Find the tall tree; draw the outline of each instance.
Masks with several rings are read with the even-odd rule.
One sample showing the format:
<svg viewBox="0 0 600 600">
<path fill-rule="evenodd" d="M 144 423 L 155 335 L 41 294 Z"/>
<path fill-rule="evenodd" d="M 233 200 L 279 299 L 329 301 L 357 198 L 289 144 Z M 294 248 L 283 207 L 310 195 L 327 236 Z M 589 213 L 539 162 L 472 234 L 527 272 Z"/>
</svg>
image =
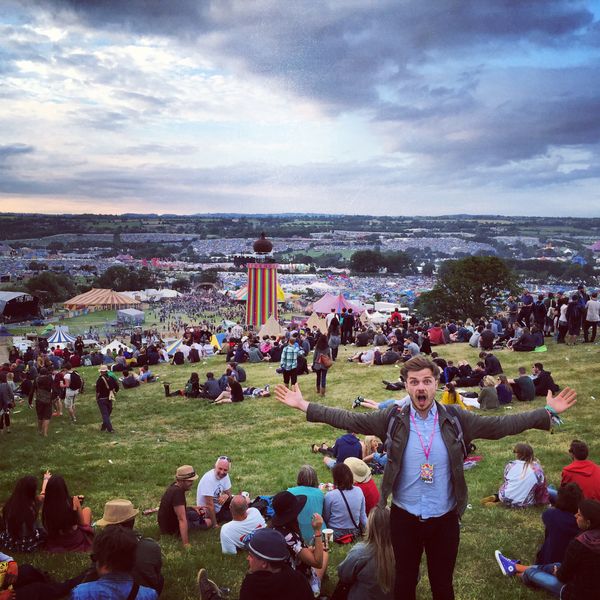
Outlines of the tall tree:
<svg viewBox="0 0 600 600">
<path fill-rule="evenodd" d="M 26 281 L 25 287 L 28 293 L 40 297 L 43 303 L 47 304 L 67 300 L 77 294 L 77 289 L 72 278 L 65 274 L 59 274 L 48 271 L 44 271 Z"/>
<path fill-rule="evenodd" d="M 489 301 L 499 295 L 517 287 L 517 279 L 514 273 L 503 260 L 496 257 L 471 256 L 458 260 L 450 260 L 443 263 L 438 271 L 438 279 L 434 288 L 429 292 L 421 294 L 416 303 L 416 309 L 421 315 L 433 318 L 478 318 L 487 314 L 491 311 Z"/>
</svg>

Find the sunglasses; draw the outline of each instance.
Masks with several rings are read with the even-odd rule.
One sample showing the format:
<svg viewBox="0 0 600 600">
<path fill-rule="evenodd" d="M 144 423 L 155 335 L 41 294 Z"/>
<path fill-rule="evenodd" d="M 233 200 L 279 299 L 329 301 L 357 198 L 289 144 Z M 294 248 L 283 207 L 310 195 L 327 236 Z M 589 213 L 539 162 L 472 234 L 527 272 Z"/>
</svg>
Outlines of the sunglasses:
<svg viewBox="0 0 600 600">
<path fill-rule="evenodd" d="M 232 461 L 233 460 L 229 457 L 225 455 L 220 455 L 217 460 L 227 460 L 230 464 Z"/>
</svg>

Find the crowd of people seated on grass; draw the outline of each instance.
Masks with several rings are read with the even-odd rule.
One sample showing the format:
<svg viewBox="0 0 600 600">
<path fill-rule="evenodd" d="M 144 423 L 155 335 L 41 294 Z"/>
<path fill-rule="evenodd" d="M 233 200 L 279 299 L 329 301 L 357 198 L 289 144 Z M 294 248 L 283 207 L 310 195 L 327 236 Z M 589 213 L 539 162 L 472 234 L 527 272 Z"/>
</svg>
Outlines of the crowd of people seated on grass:
<svg viewBox="0 0 600 600">
<path fill-rule="evenodd" d="M 286 490 L 270 496 L 233 493 L 232 458 L 219 455 L 213 467 L 200 477 L 191 465 L 180 466 L 162 496 L 156 511 L 161 536 L 176 536 L 185 548 L 199 541 L 203 531 L 218 526 L 223 554 L 247 553 L 250 568 L 241 586 L 240 599 L 277 597 L 269 594 L 286 590 L 294 599 L 319 597 L 332 543 L 357 543 L 338 566 L 338 582 L 352 598 L 392 598 L 394 562 L 390 539 L 389 510 L 379 505 L 379 488 L 366 461 L 381 449 L 379 439 L 370 435 L 362 444 L 356 436 L 354 446 L 362 458 L 349 455 L 333 464 L 331 485 L 319 484 L 315 468 L 306 464 L 299 469 L 297 481 Z M 63 598 L 70 592 L 72 598 L 86 598 L 85 591 L 121 588 L 128 592 L 135 584 L 139 600 L 158 597 L 164 585 L 162 556 L 158 542 L 132 533 L 138 511 L 129 499 L 114 499 L 105 503 L 102 517 L 93 525 L 92 513 L 83 496 L 71 494 L 63 477 L 46 471 L 40 484 L 35 476 L 25 476 L 16 481 L 11 495 L 4 499 L 0 525 L 0 561 L 4 561 L 11 576 L 0 583 L 0 595 L 10 582 L 16 594 L 5 598 Z M 594 563 L 600 525 L 600 466 L 590 460 L 586 443 L 573 439 L 558 490 L 549 485 L 530 445 L 518 442 L 514 447 L 515 458 L 507 463 L 498 493 L 482 500 L 486 507 L 502 504 L 514 510 L 535 506 L 546 506 L 539 532 L 541 541 L 535 566 L 521 565 L 498 551 L 495 555 L 504 575 L 518 575 L 525 584 L 553 591 L 590 589 L 597 576 L 581 565 Z M 35 553 L 41 551 L 66 554 L 91 551 L 96 559 L 91 568 L 72 573 L 72 578 L 59 583 L 35 566 Z M 128 561 L 105 570 L 107 558 L 101 554 L 106 535 L 115 536 L 112 545 L 122 543 L 131 555 Z M 222 598 L 220 588 L 201 570 L 198 576 L 201 598 Z M 12 568 L 12 553 L 33 555 Z M 195 487 L 195 502 L 190 506 L 185 495 Z M 283 570 L 287 575 L 287 584 L 277 575 Z M 257 588 L 264 596 L 255 596 Z"/>
</svg>

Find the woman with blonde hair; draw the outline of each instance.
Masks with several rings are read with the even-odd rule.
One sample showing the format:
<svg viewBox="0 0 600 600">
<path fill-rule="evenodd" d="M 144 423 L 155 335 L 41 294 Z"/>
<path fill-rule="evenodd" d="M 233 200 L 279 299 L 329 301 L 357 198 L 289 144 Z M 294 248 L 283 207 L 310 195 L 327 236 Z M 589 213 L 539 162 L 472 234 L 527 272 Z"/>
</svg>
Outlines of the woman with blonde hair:
<svg viewBox="0 0 600 600">
<path fill-rule="evenodd" d="M 517 443 L 513 451 L 516 458 L 505 465 L 504 474 L 504 480 L 497 494 L 487 497 L 482 500 L 483 505 L 500 502 L 511 508 L 523 508 L 538 505 L 545 505 L 549 503 L 549 497 L 546 479 L 542 466 L 535 458 L 533 449 L 528 443 Z"/>
<path fill-rule="evenodd" d="M 477 399 L 480 405 L 480 408 L 484 410 L 499 408 L 498 392 L 495 386 L 496 382 L 493 376 L 487 375 L 483 377 L 481 384 L 482 388 Z"/>
<path fill-rule="evenodd" d="M 339 587 L 350 587 L 347 596 L 348 600 L 391 600 L 393 593 L 395 570 L 395 563 L 391 540 L 390 523 L 390 508 L 378 506 L 372 509 L 369 515 L 367 525 L 366 541 L 356 544 L 338 567 Z"/>
</svg>

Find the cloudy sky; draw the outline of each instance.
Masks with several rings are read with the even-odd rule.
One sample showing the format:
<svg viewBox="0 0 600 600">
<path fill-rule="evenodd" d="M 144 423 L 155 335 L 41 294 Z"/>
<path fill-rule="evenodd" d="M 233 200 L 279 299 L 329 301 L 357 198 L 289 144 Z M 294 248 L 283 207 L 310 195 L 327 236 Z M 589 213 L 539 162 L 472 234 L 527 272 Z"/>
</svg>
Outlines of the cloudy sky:
<svg viewBox="0 0 600 600">
<path fill-rule="evenodd" d="M 600 216 L 600 0 L 15 0 L 0 0 L 0 211 L 201 213 L 206 212 L 297 212 L 414 215 L 455 213 Z"/>
</svg>

